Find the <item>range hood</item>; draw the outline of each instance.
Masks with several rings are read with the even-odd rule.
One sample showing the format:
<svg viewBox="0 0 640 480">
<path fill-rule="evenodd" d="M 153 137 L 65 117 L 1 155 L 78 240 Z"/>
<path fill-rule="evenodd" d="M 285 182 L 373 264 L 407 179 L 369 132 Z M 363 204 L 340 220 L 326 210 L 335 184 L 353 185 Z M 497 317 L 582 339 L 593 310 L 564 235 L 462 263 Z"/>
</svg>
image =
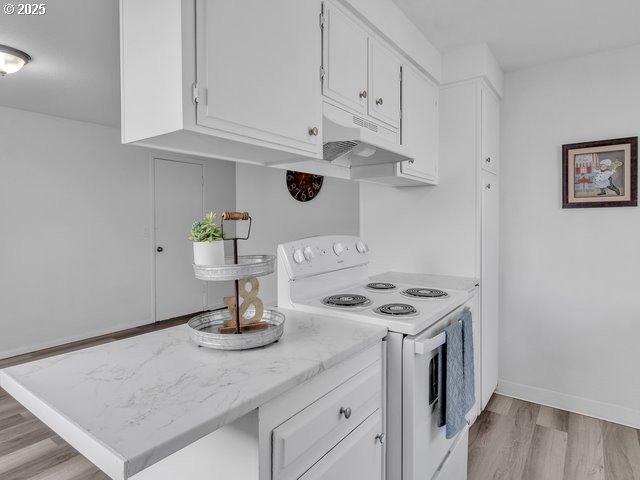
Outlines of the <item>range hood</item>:
<svg viewBox="0 0 640 480">
<path fill-rule="evenodd" d="M 399 144 L 399 132 L 381 124 L 348 112 L 329 103 L 323 102 L 323 160 L 346 168 L 395 163 L 412 159 L 405 147 Z"/>
</svg>

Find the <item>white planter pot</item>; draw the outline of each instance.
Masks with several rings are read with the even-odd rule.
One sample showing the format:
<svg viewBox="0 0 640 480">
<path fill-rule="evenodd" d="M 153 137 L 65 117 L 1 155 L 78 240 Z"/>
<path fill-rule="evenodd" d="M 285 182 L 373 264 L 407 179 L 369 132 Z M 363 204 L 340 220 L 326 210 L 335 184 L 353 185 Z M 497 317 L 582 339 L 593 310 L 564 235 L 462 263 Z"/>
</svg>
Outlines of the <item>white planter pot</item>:
<svg viewBox="0 0 640 480">
<path fill-rule="evenodd" d="M 194 262 L 196 265 L 207 266 L 220 265 L 224 264 L 224 241 L 220 240 L 221 241 L 203 242 L 193 242 L 194 254 Z"/>
</svg>

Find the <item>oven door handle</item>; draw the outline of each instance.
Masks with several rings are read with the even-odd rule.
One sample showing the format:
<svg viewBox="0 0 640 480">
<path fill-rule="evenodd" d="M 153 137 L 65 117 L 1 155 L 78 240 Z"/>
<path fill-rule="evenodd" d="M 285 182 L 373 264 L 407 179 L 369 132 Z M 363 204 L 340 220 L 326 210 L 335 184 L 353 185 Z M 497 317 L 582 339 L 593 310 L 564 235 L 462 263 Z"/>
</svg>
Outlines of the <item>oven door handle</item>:
<svg viewBox="0 0 640 480">
<path fill-rule="evenodd" d="M 445 343 L 446 343 L 446 334 L 447 333 L 443 332 L 433 337 L 418 341 L 415 341 L 415 354 L 422 355 L 426 354 L 434 350 Z"/>
</svg>

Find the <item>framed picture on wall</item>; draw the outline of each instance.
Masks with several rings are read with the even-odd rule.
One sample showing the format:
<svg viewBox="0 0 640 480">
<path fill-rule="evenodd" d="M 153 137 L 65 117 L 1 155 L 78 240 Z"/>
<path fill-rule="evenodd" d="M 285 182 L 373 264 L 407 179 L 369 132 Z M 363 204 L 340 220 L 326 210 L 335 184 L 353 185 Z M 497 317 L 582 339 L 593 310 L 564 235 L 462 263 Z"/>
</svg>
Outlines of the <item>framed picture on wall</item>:
<svg viewBox="0 0 640 480">
<path fill-rule="evenodd" d="M 637 206 L 637 149 L 638 137 L 615 139 L 562 145 L 563 185 L 563 208 L 623 207 L 630 206 Z"/>
</svg>

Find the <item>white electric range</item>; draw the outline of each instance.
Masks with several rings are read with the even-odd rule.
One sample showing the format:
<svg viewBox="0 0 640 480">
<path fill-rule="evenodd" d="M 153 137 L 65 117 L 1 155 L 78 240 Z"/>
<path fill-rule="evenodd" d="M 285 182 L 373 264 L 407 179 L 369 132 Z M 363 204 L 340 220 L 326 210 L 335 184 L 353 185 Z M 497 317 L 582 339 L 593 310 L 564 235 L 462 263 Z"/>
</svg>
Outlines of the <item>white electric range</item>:
<svg viewBox="0 0 640 480">
<path fill-rule="evenodd" d="M 277 253 L 278 306 L 385 326 L 388 330 L 387 339 L 386 458 L 386 480 L 466 480 L 468 432 L 467 427 L 454 439 L 446 439 L 444 427 L 438 427 L 436 408 L 438 400 L 438 374 L 441 346 L 445 341 L 444 328 L 459 319 L 465 307 L 477 312 L 475 288 L 453 289 L 433 284 L 434 276 L 396 273 L 382 274 L 369 278 L 369 247 L 359 237 L 330 235 L 311 237 L 279 245 Z M 474 319 L 476 370 L 476 400 L 479 396 L 479 328 Z M 479 400 L 467 416 L 469 426 L 479 413 Z"/>
</svg>

